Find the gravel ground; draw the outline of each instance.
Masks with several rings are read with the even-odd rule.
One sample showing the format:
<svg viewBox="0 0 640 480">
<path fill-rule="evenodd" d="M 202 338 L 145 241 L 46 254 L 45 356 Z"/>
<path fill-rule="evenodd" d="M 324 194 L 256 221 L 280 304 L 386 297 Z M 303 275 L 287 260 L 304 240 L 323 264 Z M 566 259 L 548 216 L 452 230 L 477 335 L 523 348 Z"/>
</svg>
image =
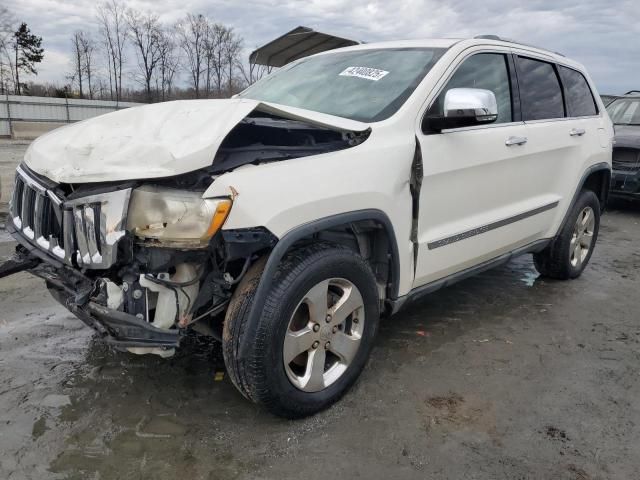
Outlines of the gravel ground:
<svg viewBox="0 0 640 480">
<path fill-rule="evenodd" d="M 174 358 L 138 357 L 110 350 L 85 327 L 49 297 L 41 281 L 22 273 L 0 281 L 0 478 L 5 479 L 242 479 L 292 478 L 521 479 L 640 479 L 640 373 L 640 329 L 637 294 L 640 290 L 640 207 L 621 203 L 603 218 L 601 236 L 591 263 L 581 278 L 567 283 L 539 279 L 528 256 L 439 292 L 383 323 L 370 361 L 360 380 L 339 404 L 323 413 L 301 421 L 285 421 L 272 416 L 243 399 L 225 376 L 218 344 L 191 342 Z M 0 255 L 8 254 L 14 244 L 0 230 Z"/>
</svg>

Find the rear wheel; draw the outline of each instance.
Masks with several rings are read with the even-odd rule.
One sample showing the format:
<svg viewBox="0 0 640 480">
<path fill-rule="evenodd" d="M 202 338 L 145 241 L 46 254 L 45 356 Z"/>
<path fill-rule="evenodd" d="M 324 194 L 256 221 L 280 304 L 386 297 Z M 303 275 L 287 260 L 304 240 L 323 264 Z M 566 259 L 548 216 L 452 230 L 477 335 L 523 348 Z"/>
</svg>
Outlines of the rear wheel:
<svg viewBox="0 0 640 480">
<path fill-rule="evenodd" d="M 324 409 L 340 398 L 359 376 L 367 360 L 377 328 L 379 312 L 376 280 L 369 266 L 359 255 L 344 247 L 320 242 L 294 251 L 283 259 L 274 278 L 260 317 L 255 338 L 246 338 L 248 314 L 262 268 L 256 267 L 259 273 L 249 271 L 231 302 L 225 319 L 223 351 L 231 379 L 244 395 L 278 415 L 291 418 L 306 416 Z M 239 359 L 237 347 L 245 342 L 251 346 L 245 361 Z"/>
<path fill-rule="evenodd" d="M 546 249 L 541 252 L 534 254 L 534 263 L 537 270 L 544 276 L 557 279 L 563 279 L 577 278 L 587 266 L 593 252 L 597 238 L 600 222 L 600 204 L 596 194 L 589 190 L 583 190 L 573 208 L 567 222 L 558 236 Z"/>
</svg>

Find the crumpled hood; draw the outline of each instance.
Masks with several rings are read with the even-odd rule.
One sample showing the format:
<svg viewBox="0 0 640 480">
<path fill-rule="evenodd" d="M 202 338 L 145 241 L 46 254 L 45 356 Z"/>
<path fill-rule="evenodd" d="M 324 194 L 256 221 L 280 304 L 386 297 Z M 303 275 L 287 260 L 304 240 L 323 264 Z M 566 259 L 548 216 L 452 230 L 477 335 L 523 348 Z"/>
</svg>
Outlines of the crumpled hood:
<svg viewBox="0 0 640 480">
<path fill-rule="evenodd" d="M 227 134 L 244 118 L 254 110 L 270 113 L 344 131 L 363 131 L 369 128 L 367 124 L 316 112 L 243 98 L 230 99 L 173 101 L 129 108 L 89 119 L 57 129 L 40 137 L 32 142 L 25 155 L 24 161 L 30 169 L 58 183 L 84 183 L 167 177 L 189 172 L 211 165 L 216 152 Z"/>
</svg>

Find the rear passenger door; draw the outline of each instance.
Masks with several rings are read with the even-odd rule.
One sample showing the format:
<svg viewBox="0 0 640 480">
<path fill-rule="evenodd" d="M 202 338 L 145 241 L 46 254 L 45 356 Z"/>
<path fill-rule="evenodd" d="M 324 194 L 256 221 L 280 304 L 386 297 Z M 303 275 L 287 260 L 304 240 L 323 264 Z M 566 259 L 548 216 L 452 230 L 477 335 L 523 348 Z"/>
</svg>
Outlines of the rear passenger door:
<svg viewBox="0 0 640 480">
<path fill-rule="evenodd" d="M 517 71 L 523 119 L 526 125 L 527 151 L 535 160 L 536 168 L 544 174 L 542 180 L 536 187 L 549 198 L 554 198 L 558 204 L 554 211 L 554 218 L 549 221 L 549 228 L 545 236 L 553 236 L 575 191 L 577 181 L 586 167 L 589 155 L 601 150 L 598 134 L 597 109 L 587 82 L 580 72 L 553 63 L 544 59 L 517 54 L 515 60 Z"/>
</svg>

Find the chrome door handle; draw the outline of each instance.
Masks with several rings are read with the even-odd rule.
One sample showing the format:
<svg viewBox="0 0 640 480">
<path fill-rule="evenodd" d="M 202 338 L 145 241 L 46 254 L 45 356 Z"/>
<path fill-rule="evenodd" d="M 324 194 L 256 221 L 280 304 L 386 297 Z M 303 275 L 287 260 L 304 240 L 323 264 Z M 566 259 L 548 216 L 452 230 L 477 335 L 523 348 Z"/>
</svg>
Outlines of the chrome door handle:
<svg viewBox="0 0 640 480">
<path fill-rule="evenodd" d="M 510 136 L 505 142 L 505 145 L 508 146 L 521 145 L 526 144 L 528 140 L 527 137 Z"/>
<path fill-rule="evenodd" d="M 579 128 L 581 129 L 579 129 L 574 128 L 570 130 L 570 136 L 581 136 L 585 134 L 586 133 L 585 129 Z"/>
</svg>

